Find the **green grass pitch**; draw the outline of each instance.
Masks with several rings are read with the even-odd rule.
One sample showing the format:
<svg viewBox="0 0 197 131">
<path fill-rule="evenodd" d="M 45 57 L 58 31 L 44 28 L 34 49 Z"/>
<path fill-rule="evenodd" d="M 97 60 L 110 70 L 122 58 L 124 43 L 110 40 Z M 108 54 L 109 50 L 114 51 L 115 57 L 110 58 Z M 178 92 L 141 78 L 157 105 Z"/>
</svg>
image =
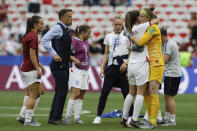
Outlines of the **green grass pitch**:
<svg viewBox="0 0 197 131">
<path fill-rule="evenodd" d="M 88 92 L 85 97 L 83 105 L 83 111 L 89 111 L 89 113 L 81 115 L 81 119 L 87 124 L 83 125 L 79 125 L 75 124 L 67 125 L 48 125 L 47 120 L 48 122 L 48 116 L 50 109 L 51 103 L 53 98 L 54 92 L 46 92 L 44 96 L 43 95 L 41 99 L 39 105 L 36 110 L 35 114 L 38 121 L 42 123 L 42 127 L 26 127 L 16 121 L 16 117 L 20 110 L 24 96 L 24 92 L 20 91 L 1 91 L 0 94 L 0 131 L 126 131 L 133 130 L 131 131 L 142 130 L 144 129 L 127 128 L 122 128 L 119 123 L 121 118 L 102 118 L 102 124 L 98 125 L 91 124 L 96 114 L 97 106 L 99 97 L 99 93 Z M 163 127 L 159 125 L 157 129 L 153 130 L 170 131 L 180 131 L 197 130 L 197 94 L 186 94 L 184 95 L 178 95 L 175 97 L 177 110 L 176 116 L 177 126 L 173 127 Z M 108 99 L 104 113 L 109 112 L 116 109 L 121 109 L 122 111 L 123 105 L 123 98 L 121 93 L 111 93 L 108 98 Z M 163 95 L 160 95 L 161 108 L 162 112 L 162 117 L 164 114 L 164 100 Z M 142 115 L 145 111 L 144 106 L 141 113 Z M 70 93 L 69 93 L 66 100 L 70 97 Z M 67 101 L 66 102 L 64 112 L 65 112 Z"/>
</svg>

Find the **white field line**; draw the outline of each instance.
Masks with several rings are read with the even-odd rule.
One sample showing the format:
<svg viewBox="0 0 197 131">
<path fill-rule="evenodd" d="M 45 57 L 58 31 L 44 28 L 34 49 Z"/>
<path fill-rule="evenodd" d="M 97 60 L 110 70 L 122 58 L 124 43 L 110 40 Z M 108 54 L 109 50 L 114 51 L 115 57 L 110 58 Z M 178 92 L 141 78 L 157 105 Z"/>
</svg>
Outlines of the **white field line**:
<svg viewBox="0 0 197 131">
<path fill-rule="evenodd" d="M 0 113 L 0 118 L 5 117 L 16 117 L 20 114 L 13 114 L 15 113 L 11 114 L 13 113 L 8 113 L 4 112 L 6 113 Z M 22 107 L 12 107 L 0 106 L 0 109 L 17 110 L 16 109 L 18 110 Z M 96 116 L 97 115 L 92 115 L 90 114 L 91 112 L 87 110 L 83 110 L 81 114 L 85 116 L 92 117 L 92 116 Z M 35 114 L 35 116 L 42 117 L 46 117 L 47 116 L 48 118 L 49 114 Z M 50 110 L 50 108 L 44 107 L 39 107 L 41 108 L 38 107 L 39 110 Z M 186 117 L 179 117 L 180 120 L 180 118 L 183 119 L 187 118 L 191 119 L 195 119 L 196 121 L 197 118 L 195 117 L 196 118 L 192 117 L 188 117 L 184 116 Z"/>
<path fill-rule="evenodd" d="M 13 110 L 17 110 L 22 108 L 20 107 L 10 107 L 4 106 L 0 106 L 0 109 L 4 109 Z M 45 110 L 50 110 L 50 108 L 46 107 L 39 107 L 36 109 L 47 111 Z"/>
<path fill-rule="evenodd" d="M 0 117 L 15 117 L 19 115 L 20 114 L 5 113 L 7 112 L 3 113 L 0 113 Z M 18 110 L 22 107 L 12 107 L 0 106 L 0 109 L 13 110 Z M 96 116 L 94 115 L 90 115 L 91 112 L 87 110 L 82 110 L 81 114 L 87 116 Z M 50 109 L 51 108 L 43 107 L 38 107 L 38 110 L 49 111 Z M 35 116 L 43 117 L 44 116 L 49 116 L 49 114 L 35 114 Z"/>
<path fill-rule="evenodd" d="M 6 117 L 4 118 L 11 117 L 17 117 L 19 114 L 3 113 L 0 113 L 0 118 Z M 35 114 L 35 116 L 40 117 L 46 117 L 47 116 L 48 118 L 49 114 Z M 88 114 L 90 115 L 84 114 L 82 115 L 86 116 L 90 117 L 88 116 L 93 117 L 91 116 L 95 116 L 97 115 L 92 115 Z M 64 116 L 64 115 L 63 114 L 63 116 Z"/>
</svg>

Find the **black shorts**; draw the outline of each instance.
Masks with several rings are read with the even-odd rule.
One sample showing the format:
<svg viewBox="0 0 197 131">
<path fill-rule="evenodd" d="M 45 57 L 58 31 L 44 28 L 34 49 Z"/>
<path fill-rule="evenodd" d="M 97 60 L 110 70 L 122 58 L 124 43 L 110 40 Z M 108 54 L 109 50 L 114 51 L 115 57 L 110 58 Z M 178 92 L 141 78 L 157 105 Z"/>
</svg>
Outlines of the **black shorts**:
<svg viewBox="0 0 197 131">
<path fill-rule="evenodd" d="M 181 82 L 181 77 L 171 77 L 165 76 L 164 81 L 164 94 L 172 96 L 175 96 L 177 93 L 179 88 L 180 80 Z"/>
</svg>

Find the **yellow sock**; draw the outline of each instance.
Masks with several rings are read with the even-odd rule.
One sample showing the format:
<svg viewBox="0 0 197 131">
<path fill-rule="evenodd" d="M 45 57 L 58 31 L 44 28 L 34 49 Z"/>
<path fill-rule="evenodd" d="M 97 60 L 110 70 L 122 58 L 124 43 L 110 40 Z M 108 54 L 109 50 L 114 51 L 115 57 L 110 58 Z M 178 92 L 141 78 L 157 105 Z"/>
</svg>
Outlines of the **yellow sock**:
<svg viewBox="0 0 197 131">
<path fill-rule="evenodd" d="M 149 120 L 150 120 L 151 114 L 151 108 L 150 104 L 151 106 L 150 101 L 150 96 L 148 95 L 149 96 L 145 96 L 145 102 L 146 108 L 148 115 Z"/>
<path fill-rule="evenodd" d="M 156 125 L 157 116 L 159 111 L 160 103 L 159 102 L 159 98 L 158 94 L 152 94 L 154 95 L 150 95 L 151 99 L 150 104 L 151 102 L 151 110 L 150 117 L 151 115 L 150 119 L 151 117 L 150 122 L 154 125 Z"/>
</svg>

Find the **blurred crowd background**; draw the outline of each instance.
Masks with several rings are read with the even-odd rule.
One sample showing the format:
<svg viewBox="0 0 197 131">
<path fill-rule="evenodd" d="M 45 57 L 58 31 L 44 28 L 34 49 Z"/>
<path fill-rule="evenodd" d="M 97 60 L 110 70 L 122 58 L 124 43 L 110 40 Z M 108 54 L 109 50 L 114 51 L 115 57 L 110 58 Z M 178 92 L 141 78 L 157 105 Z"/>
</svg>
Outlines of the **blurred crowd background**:
<svg viewBox="0 0 197 131">
<path fill-rule="evenodd" d="M 69 8 L 73 10 L 73 24 L 70 28 L 74 30 L 77 26 L 83 24 L 89 24 L 92 28 L 92 32 L 90 46 L 90 57 L 91 65 L 94 66 L 100 65 L 103 57 L 104 51 L 104 47 L 103 43 L 105 35 L 113 30 L 112 22 L 113 18 L 116 14 L 121 14 L 124 19 L 124 17 L 126 12 L 130 10 L 137 9 L 141 9 L 152 6 L 155 7 L 155 13 L 158 17 L 160 21 L 159 26 L 166 26 L 168 29 L 168 33 L 170 38 L 175 40 L 178 43 L 180 51 L 190 52 L 192 55 L 192 57 L 197 57 L 197 0 L 0 0 L 0 55 L 21 55 L 22 51 L 22 37 L 26 30 L 26 19 L 34 15 L 39 15 L 44 18 L 45 25 L 45 29 L 40 36 L 40 39 L 52 26 L 58 22 L 58 11 L 63 8 Z M 39 55 L 49 55 L 40 44 Z"/>
</svg>

